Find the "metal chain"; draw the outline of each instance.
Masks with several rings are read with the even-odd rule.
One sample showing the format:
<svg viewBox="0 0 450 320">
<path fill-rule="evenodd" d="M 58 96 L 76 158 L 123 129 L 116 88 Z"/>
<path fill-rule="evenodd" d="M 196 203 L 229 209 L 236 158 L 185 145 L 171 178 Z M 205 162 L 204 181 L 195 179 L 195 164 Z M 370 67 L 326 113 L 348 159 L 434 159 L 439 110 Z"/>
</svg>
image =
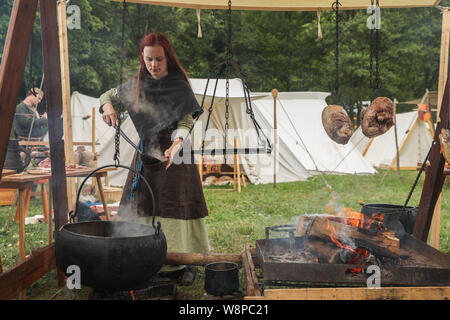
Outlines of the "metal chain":
<svg viewBox="0 0 450 320">
<path fill-rule="evenodd" d="M 339 97 L 339 6 L 341 6 L 341 3 L 337 0 L 332 4 L 332 8 L 335 12 L 335 85 L 334 89 L 336 97 Z"/>
<path fill-rule="evenodd" d="M 120 84 L 122 84 L 123 80 L 124 58 L 125 60 L 125 25 L 126 9 L 127 5 L 126 0 L 123 0 L 122 9 L 122 26 L 121 45 L 121 52 L 120 57 L 121 55 L 120 64 Z"/>
<path fill-rule="evenodd" d="M 372 27 L 369 31 L 370 56 L 369 65 L 369 71 L 370 81 L 369 83 L 372 90 L 371 97 L 371 101 L 373 101 L 374 97 L 373 91 L 374 91 L 373 69 L 374 46 L 374 31 Z M 371 0 L 371 7 L 373 10 L 374 4 L 374 0 Z"/>
<path fill-rule="evenodd" d="M 119 161 L 120 153 L 120 127 L 122 119 L 120 115 L 117 118 L 117 122 L 115 135 L 114 139 L 115 145 L 115 151 L 113 159 L 116 166 L 120 165 L 120 159 Z"/>
<path fill-rule="evenodd" d="M 380 89 L 381 88 L 381 84 L 379 68 L 379 63 L 380 37 L 379 28 L 374 28 L 376 29 L 375 32 L 375 82 L 376 90 Z M 380 9 L 379 8 L 379 0 L 376 0 L 376 8 Z"/>
</svg>

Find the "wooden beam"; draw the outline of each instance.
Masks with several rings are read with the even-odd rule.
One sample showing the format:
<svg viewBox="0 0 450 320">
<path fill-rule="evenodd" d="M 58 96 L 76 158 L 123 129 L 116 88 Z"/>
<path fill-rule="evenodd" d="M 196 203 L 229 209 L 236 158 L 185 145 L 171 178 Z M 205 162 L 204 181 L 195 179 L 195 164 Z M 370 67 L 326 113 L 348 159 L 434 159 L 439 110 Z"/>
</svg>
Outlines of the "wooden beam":
<svg viewBox="0 0 450 320">
<path fill-rule="evenodd" d="M 12 128 L 12 124 L 24 71 L 26 63 L 26 59 L 35 19 L 38 1 L 36 0 L 15 0 L 12 9 L 8 30 L 2 55 L 0 70 L 0 118 L 2 121 L 0 128 L 0 173 L 2 170 L 6 156 L 9 137 Z"/>
<path fill-rule="evenodd" d="M 316 288 L 282 289 L 265 289 L 264 293 L 264 297 L 251 296 L 245 297 L 245 300 L 258 300 L 262 299 L 267 300 L 446 300 L 450 299 L 450 287 L 384 287 L 375 289 L 363 287 L 364 288 Z"/>
<path fill-rule="evenodd" d="M 40 5 L 42 40 L 42 47 L 44 64 L 46 104 L 48 117 L 49 136 L 52 173 L 51 183 L 53 202 L 55 225 L 55 231 L 59 231 L 62 226 L 67 223 L 68 206 L 67 191 L 67 183 L 65 167 L 65 159 L 63 127 L 62 112 L 62 98 L 61 75 L 59 43 L 58 34 L 54 31 L 58 29 L 56 1 L 52 0 L 41 0 Z"/>
<path fill-rule="evenodd" d="M 11 269 L 1 274 L 0 276 L 0 300 L 12 299 L 18 294 L 55 267 L 56 264 L 54 242 L 50 245 L 39 249 L 31 255 L 24 261 L 20 263 Z"/>
<path fill-rule="evenodd" d="M 438 88 L 438 100 L 437 111 L 438 116 L 437 123 L 439 120 L 439 116 L 442 105 L 443 90 L 444 90 L 446 80 L 448 76 L 448 65 L 450 29 L 450 12 L 448 9 L 443 11 L 442 24 L 441 42 L 440 61 L 439 79 Z M 434 211 L 431 226 L 431 232 L 430 245 L 439 250 L 440 230 L 440 226 L 441 204 L 442 193 L 440 193 Z"/>
<path fill-rule="evenodd" d="M 245 244 L 245 251 L 251 278 L 251 280 L 253 284 L 254 291 L 254 295 L 258 296 L 262 296 L 261 295 L 260 289 L 258 283 L 258 279 L 256 275 L 255 266 L 253 262 L 253 260 L 251 252 L 251 248 L 249 244 Z"/>
<path fill-rule="evenodd" d="M 57 9 L 59 45 L 60 53 L 61 75 L 62 97 L 63 120 L 64 124 L 64 140 L 65 160 L 66 164 L 74 164 L 73 139 L 72 126 L 71 103 L 70 77 L 69 66 L 67 31 L 67 25 L 66 12 L 67 8 L 66 4 L 67 0 L 59 0 L 57 3 Z M 74 179 L 67 180 L 67 185 L 68 207 L 69 211 L 74 209 L 76 198 L 76 188 Z"/>
<path fill-rule="evenodd" d="M 240 264 L 242 260 L 241 254 L 233 254 L 211 253 L 207 254 L 203 253 L 186 253 L 172 252 L 168 252 L 166 259 L 166 264 L 181 265 L 205 265 L 209 263 L 216 262 L 225 261 L 232 262 Z"/>
<path fill-rule="evenodd" d="M 425 180 L 423 186 L 420 202 L 413 233 L 413 236 L 425 242 L 427 241 L 434 210 L 443 186 L 445 175 L 443 174 L 445 165 L 445 158 L 440 152 L 440 147 L 439 134 L 442 128 L 449 128 L 450 91 L 450 78 L 447 78 L 447 82 L 442 101 L 442 105 L 439 116 L 441 120 L 437 124 L 434 140 L 434 146 L 431 151 L 430 156 L 430 166 L 427 170 Z"/>
</svg>

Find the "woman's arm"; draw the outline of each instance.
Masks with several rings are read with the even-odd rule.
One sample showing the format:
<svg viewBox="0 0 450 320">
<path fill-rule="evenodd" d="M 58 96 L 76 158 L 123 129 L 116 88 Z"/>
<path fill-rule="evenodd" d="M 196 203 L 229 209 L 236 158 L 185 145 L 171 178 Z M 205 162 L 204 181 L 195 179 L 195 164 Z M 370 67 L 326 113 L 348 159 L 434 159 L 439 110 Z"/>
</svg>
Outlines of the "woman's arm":
<svg viewBox="0 0 450 320">
<path fill-rule="evenodd" d="M 189 136 L 189 132 L 194 123 L 193 116 L 192 118 L 193 113 L 190 113 L 178 121 L 176 131 L 174 135 L 174 139 L 172 144 L 164 153 L 165 157 L 169 158 L 166 168 L 167 169 L 169 168 L 173 161 L 174 156 L 178 151 L 181 146 L 181 142 Z"/>
<path fill-rule="evenodd" d="M 123 112 L 124 108 L 120 101 L 120 97 L 117 88 L 114 88 L 107 91 L 100 96 L 100 106 L 99 110 L 105 123 L 111 126 L 115 127 L 117 123 L 117 114 Z"/>
</svg>

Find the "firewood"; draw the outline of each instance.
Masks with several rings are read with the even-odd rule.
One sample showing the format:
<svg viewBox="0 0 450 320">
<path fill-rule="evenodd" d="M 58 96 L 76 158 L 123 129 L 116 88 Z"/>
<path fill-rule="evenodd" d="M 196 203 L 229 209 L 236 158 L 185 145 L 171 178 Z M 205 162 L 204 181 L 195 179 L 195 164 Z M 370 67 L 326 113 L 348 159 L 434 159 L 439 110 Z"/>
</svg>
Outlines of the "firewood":
<svg viewBox="0 0 450 320">
<path fill-rule="evenodd" d="M 328 105 L 322 112 L 322 123 L 325 130 L 328 136 L 334 141 L 339 144 L 346 144 L 349 140 L 353 132 L 353 125 L 351 120 L 344 108 L 342 106 L 334 105 Z"/>
<path fill-rule="evenodd" d="M 319 238 L 320 239 L 333 242 L 336 246 L 352 250 L 361 247 L 380 255 L 391 257 L 398 257 L 399 253 L 400 241 L 395 236 L 394 232 L 390 231 L 377 231 L 364 229 L 341 223 L 345 221 L 345 218 L 328 215 L 322 216 L 303 216 L 298 219 L 296 230 L 297 233 L 302 236 Z"/>
<path fill-rule="evenodd" d="M 166 262 L 167 264 L 180 265 L 203 265 L 214 262 L 226 261 L 238 263 L 238 264 L 242 262 L 241 254 L 236 254 L 214 253 L 191 253 L 171 252 L 167 252 Z"/>
<path fill-rule="evenodd" d="M 385 97 L 377 97 L 371 104 L 368 108 L 361 113 L 361 125 L 362 131 L 364 135 L 370 138 L 378 136 L 388 131 L 392 126 L 394 124 L 393 103 L 389 98 Z"/>
</svg>

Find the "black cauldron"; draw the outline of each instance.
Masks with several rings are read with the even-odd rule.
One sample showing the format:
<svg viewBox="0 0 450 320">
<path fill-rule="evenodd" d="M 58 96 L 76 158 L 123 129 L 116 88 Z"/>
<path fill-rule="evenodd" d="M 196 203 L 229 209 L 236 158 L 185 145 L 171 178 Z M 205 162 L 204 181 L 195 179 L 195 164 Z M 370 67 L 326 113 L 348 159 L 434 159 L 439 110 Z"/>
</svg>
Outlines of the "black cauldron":
<svg viewBox="0 0 450 320">
<path fill-rule="evenodd" d="M 4 168 L 9 169 L 16 170 L 18 174 L 23 171 L 29 164 L 31 160 L 30 152 L 25 148 L 19 145 L 19 140 L 11 139 L 8 143 L 7 154 L 4 163 Z M 25 158 L 23 161 L 20 153 L 25 153 Z"/>
<path fill-rule="evenodd" d="M 167 252 L 167 245 L 165 236 L 159 222 L 155 227 L 155 202 L 153 193 L 147 180 L 139 173 L 128 167 L 121 165 L 107 165 L 96 169 L 84 179 L 78 191 L 75 213 L 70 213 L 70 223 L 63 226 L 57 236 L 55 242 L 56 265 L 69 276 L 73 273 L 67 272 L 70 265 L 79 266 L 81 278 L 81 284 L 100 290 L 129 290 L 139 288 L 160 270 L 165 263 Z M 147 186 L 151 194 L 153 202 L 153 216 L 152 225 L 140 224 L 121 221 L 94 221 L 74 223 L 78 208 L 78 201 L 83 185 L 94 173 L 103 168 L 112 166 L 126 168 L 139 175 Z"/>
<path fill-rule="evenodd" d="M 361 213 L 369 217 L 371 217 L 373 214 L 380 213 L 384 214 L 383 224 L 385 225 L 387 229 L 397 232 L 401 235 L 405 232 L 411 234 L 412 234 L 414 227 L 415 220 L 417 213 L 417 207 L 404 206 L 400 205 L 386 204 L 363 204 L 362 207 Z"/>
</svg>

